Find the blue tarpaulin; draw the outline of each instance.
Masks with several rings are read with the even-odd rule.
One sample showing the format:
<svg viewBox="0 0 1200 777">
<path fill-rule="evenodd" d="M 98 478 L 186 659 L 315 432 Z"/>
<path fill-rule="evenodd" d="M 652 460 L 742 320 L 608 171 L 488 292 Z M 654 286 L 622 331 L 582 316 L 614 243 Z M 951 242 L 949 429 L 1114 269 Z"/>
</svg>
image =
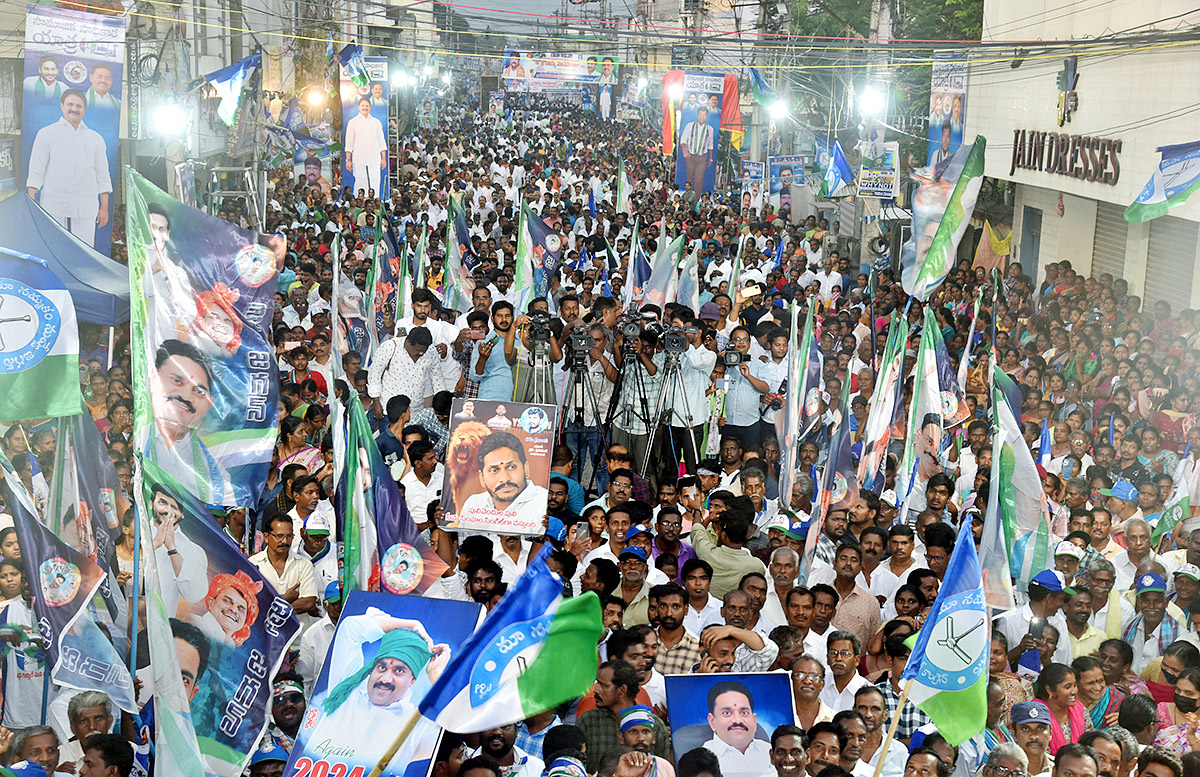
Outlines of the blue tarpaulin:
<svg viewBox="0 0 1200 777">
<path fill-rule="evenodd" d="M 130 316 L 130 285 L 127 267 L 107 257 L 81 241 L 57 223 L 23 192 L 0 202 L 0 246 L 45 260 L 48 266 L 62 281 L 71 295 L 78 320 L 110 327 L 128 321 Z"/>
</svg>

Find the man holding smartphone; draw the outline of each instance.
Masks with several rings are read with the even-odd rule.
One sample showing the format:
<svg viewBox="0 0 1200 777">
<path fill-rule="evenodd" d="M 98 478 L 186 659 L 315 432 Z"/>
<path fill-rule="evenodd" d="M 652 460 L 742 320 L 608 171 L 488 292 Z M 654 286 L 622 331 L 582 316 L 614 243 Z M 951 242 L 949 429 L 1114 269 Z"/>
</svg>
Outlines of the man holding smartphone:
<svg viewBox="0 0 1200 777">
<path fill-rule="evenodd" d="M 996 620 L 997 627 L 1008 639 L 1010 663 L 1017 664 L 1024 652 L 1041 650 L 1042 630 L 1047 622 L 1057 630 L 1060 635 L 1068 633 L 1066 621 L 1061 612 L 1061 608 L 1067 597 L 1074 595 L 1074 590 L 1066 586 L 1062 573 L 1055 570 L 1043 570 L 1031 580 L 1029 587 L 1029 601 L 1020 607 L 1010 611 Z M 1070 640 L 1060 637 L 1052 659 L 1057 663 L 1070 664 L 1072 659 Z"/>
</svg>

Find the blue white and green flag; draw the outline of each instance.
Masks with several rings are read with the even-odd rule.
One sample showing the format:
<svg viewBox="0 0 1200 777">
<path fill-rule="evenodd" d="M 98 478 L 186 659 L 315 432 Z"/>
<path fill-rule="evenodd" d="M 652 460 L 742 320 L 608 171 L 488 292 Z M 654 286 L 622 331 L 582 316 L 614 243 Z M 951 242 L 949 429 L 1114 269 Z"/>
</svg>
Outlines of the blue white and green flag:
<svg viewBox="0 0 1200 777">
<path fill-rule="evenodd" d="M 1158 166 L 1134 202 L 1127 207 L 1124 214 L 1127 221 L 1136 223 L 1148 221 L 1167 214 L 1169 210 L 1182 204 L 1200 188 L 1200 140 L 1190 143 L 1160 147 L 1161 159 Z"/>
</svg>

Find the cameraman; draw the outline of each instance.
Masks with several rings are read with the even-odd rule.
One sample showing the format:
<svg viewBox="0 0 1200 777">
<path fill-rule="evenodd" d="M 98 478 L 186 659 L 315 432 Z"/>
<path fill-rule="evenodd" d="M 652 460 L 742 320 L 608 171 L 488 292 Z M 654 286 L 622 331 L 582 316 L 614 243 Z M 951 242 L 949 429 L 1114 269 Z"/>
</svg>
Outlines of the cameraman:
<svg viewBox="0 0 1200 777">
<path fill-rule="evenodd" d="M 649 443 L 649 435 L 660 392 L 660 372 L 664 360 L 658 348 L 658 335 L 643 326 L 638 336 L 626 340 L 618 333 L 616 356 L 617 367 L 623 371 L 621 387 L 613 419 L 611 441 L 623 445 L 633 457 L 633 469 L 639 472 Z"/>
<path fill-rule="evenodd" d="M 690 472 L 694 472 L 698 461 L 698 451 L 703 439 L 703 432 L 708 413 L 707 390 L 710 384 L 710 375 L 716 363 L 717 354 L 702 345 L 702 335 L 695 314 L 688 308 L 678 308 L 672 314 L 671 322 L 673 327 L 678 327 L 687 341 L 687 348 L 680 358 L 680 381 L 662 388 L 667 394 L 664 406 L 668 409 L 670 429 L 667 450 L 683 450 L 684 458 Z"/>
<path fill-rule="evenodd" d="M 746 327 L 739 326 L 732 331 L 726 358 L 724 411 L 720 430 L 722 435 L 738 439 L 743 449 L 757 447 L 760 437 L 761 406 L 760 399 L 771 390 L 771 386 L 756 374 L 763 363 L 759 361 L 750 362 L 750 333 Z M 729 365 L 729 357 L 738 358 L 733 354 L 740 354 L 741 362 L 735 365 Z"/>
<path fill-rule="evenodd" d="M 618 369 L 606 352 L 606 334 L 602 325 L 598 321 L 588 328 L 592 348 L 586 352 L 586 365 L 578 379 L 572 374 L 567 375 L 562 403 L 563 439 L 571 450 L 574 458 L 573 470 L 583 480 L 585 459 L 591 463 L 593 477 L 597 477 L 601 454 L 606 444 L 603 432 L 603 424 L 607 414 Z M 572 352 L 571 359 L 578 358 L 578 354 Z"/>
</svg>

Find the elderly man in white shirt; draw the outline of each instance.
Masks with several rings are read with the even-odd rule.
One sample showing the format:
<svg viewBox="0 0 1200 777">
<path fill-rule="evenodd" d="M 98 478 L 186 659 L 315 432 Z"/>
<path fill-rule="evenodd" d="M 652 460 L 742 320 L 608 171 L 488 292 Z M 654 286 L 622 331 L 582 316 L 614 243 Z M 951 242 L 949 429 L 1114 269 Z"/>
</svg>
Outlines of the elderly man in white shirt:
<svg viewBox="0 0 1200 777">
<path fill-rule="evenodd" d="M 109 219 L 109 195 L 113 190 L 104 139 L 83 122 L 87 107 L 85 94 L 77 89 L 66 89 L 60 97 L 61 119 L 37 131 L 32 146 L 26 192 L 32 199 L 40 195 L 39 203 L 54 219 L 90 246 L 94 246 L 96 228 L 105 226 Z"/>
</svg>

